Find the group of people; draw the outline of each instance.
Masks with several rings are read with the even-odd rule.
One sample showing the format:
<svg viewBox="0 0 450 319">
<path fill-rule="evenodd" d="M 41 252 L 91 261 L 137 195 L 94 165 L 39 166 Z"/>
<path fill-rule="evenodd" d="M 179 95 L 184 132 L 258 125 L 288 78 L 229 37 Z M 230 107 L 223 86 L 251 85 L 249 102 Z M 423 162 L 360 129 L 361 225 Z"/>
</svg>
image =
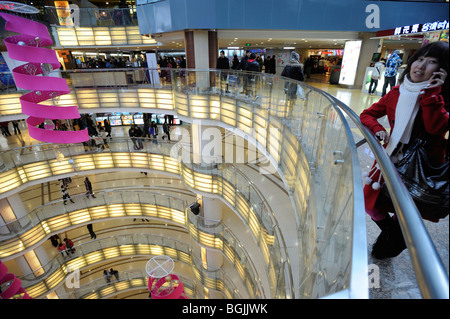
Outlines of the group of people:
<svg viewBox="0 0 450 319">
<path fill-rule="evenodd" d="M 244 56 L 239 60 L 238 56 L 235 54 L 230 64 L 229 58 L 225 56 L 225 52 L 222 50 L 216 64 L 216 68 L 219 69 L 247 70 L 251 69 L 251 71 L 257 72 L 261 72 L 264 70 L 265 73 L 276 74 L 276 61 L 275 54 L 271 58 L 269 54 L 265 59 L 259 55 L 251 52 L 251 50 L 247 50 Z M 254 60 L 255 63 L 251 66 L 246 66 L 249 59 Z M 255 68 L 257 64 L 258 68 Z"/>
<path fill-rule="evenodd" d="M 62 194 L 62 198 L 65 206 L 66 204 L 67 206 L 67 200 L 70 200 L 71 203 L 75 203 L 74 202 L 70 195 L 68 191 L 69 186 L 72 182 L 72 180 L 69 176 L 68 178 L 58 179 L 61 183 L 60 188 Z M 92 198 L 96 198 L 96 197 L 93 192 L 92 185 L 92 184 L 88 177 L 86 176 L 84 180 L 85 190 L 86 188 L 86 192 L 85 194 L 87 198 L 92 197 Z"/>
<path fill-rule="evenodd" d="M 371 79 L 368 92 L 370 96 L 371 95 L 375 94 L 379 79 L 380 79 L 383 73 L 384 76 L 384 82 L 381 95 L 382 97 L 386 95 L 388 86 L 389 86 L 391 91 L 396 84 L 396 79 L 399 69 L 402 64 L 402 60 L 399 54 L 399 50 L 395 50 L 389 57 L 388 59 L 382 59 L 374 64 L 374 69 L 371 75 Z"/>
<path fill-rule="evenodd" d="M 63 242 L 59 242 L 59 237 L 58 235 L 54 235 L 49 239 L 52 241 L 52 245 L 56 247 L 58 252 L 64 257 L 68 257 L 71 255 L 69 254 L 74 254 L 76 250 L 76 248 L 74 248 L 74 244 L 73 241 L 68 238 L 63 238 Z"/>
<path fill-rule="evenodd" d="M 6 122 L 0 122 L 0 126 L 1 130 L 3 136 L 7 137 L 12 136 L 12 135 L 9 130 L 9 121 L 4 121 Z M 18 120 L 14 120 L 13 119 L 12 124 L 14 130 L 14 134 L 16 135 L 21 134 L 21 133 Z"/>
<path fill-rule="evenodd" d="M 112 282 L 111 281 L 112 276 L 114 276 L 118 282 L 119 280 L 119 273 L 118 271 L 113 269 L 114 268 L 110 268 L 110 270 L 106 269 L 103 272 L 103 276 L 105 279 L 106 283 Z"/>
<path fill-rule="evenodd" d="M 149 124 L 144 124 L 143 129 L 138 125 L 132 124 L 128 132 L 133 144 L 135 150 L 140 150 L 144 148 L 142 138 L 147 136 L 153 138 L 153 143 L 157 144 L 157 137 L 159 134 L 159 129 L 155 121 L 153 121 Z M 171 124 L 168 118 L 171 117 L 173 122 L 173 116 L 167 116 L 162 126 L 163 134 L 162 138 L 163 140 L 167 137 L 168 141 L 172 140 L 171 139 L 170 134 L 171 134 L 170 129 Z"/>
</svg>

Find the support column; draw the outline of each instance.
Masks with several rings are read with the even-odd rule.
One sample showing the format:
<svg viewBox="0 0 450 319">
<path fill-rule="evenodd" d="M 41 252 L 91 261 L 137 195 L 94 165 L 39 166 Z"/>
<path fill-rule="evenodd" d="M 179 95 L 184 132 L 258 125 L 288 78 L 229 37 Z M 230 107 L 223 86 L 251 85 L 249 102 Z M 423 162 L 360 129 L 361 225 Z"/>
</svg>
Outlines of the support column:
<svg viewBox="0 0 450 319">
<path fill-rule="evenodd" d="M 220 199 L 212 198 L 203 196 L 202 201 L 202 211 L 205 223 L 205 225 L 212 225 L 222 220 L 222 203 Z M 223 253 L 215 249 L 207 248 L 202 247 L 202 261 L 204 265 L 209 269 L 214 269 L 221 268 L 223 264 Z"/>
<path fill-rule="evenodd" d="M 185 30 L 185 42 L 186 54 L 187 68 L 203 69 L 215 68 L 216 66 L 218 55 L 218 46 L 217 31 L 213 30 Z M 196 72 L 195 77 L 197 88 L 205 88 L 214 85 L 215 77 L 210 77 L 209 72 Z"/>
<path fill-rule="evenodd" d="M 33 272 L 35 276 L 39 276 L 43 274 L 45 269 L 41 268 L 50 261 L 46 251 L 41 245 L 35 249 L 27 252 L 25 254 L 14 259 L 22 273 L 22 275 L 27 275 Z"/>
<path fill-rule="evenodd" d="M 21 230 L 23 224 L 28 223 L 28 219 L 22 220 L 22 224 L 20 221 L 21 218 L 29 215 L 25 208 L 19 195 L 17 193 L 5 198 L 0 200 L 0 214 L 1 218 L 5 224 L 8 223 L 8 227 L 1 227 L 0 230 L 3 233 L 13 232 L 17 232 Z"/>
<path fill-rule="evenodd" d="M 364 77 L 366 70 L 366 68 L 370 66 L 371 58 L 372 60 L 373 53 L 381 52 L 380 49 L 381 48 L 380 43 L 380 39 L 370 39 L 376 35 L 375 33 L 371 33 L 361 32 L 359 35 L 359 39 L 362 40 L 360 55 L 358 63 L 357 71 L 354 84 L 352 88 L 357 88 L 361 89 L 363 85 L 364 81 Z"/>
</svg>

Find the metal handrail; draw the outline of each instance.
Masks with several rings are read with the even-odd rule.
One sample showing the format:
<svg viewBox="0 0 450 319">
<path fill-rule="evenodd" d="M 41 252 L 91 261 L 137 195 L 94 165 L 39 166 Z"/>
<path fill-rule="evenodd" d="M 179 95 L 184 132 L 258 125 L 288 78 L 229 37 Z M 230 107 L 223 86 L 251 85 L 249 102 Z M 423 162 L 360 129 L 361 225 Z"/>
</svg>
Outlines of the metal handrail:
<svg viewBox="0 0 450 319">
<path fill-rule="evenodd" d="M 350 117 L 360 130 L 374 154 L 390 193 L 399 221 L 411 258 L 419 288 L 424 298 L 439 299 L 449 299 L 449 279 L 441 259 L 424 225 L 420 214 L 392 161 L 389 158 L 380 144 L 375 138 L 372 132 L 363 125 L 355 112 L 342 102 L 328 93 L 324 92 L 327 95 L 339 106 L 346 115 Z"/>
</svg>

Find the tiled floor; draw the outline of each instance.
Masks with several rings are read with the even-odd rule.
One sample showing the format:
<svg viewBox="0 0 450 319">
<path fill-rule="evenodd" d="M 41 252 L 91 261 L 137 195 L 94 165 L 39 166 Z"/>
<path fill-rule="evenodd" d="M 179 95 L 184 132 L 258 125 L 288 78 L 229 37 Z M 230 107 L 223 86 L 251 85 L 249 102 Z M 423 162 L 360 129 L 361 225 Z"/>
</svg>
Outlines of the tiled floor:
<svg viewBox="0 0 450 319">
<path fill-rule="evenodd" d="M 421 298 L 421 294 L 416 280 L 410 256 L 407 250 L 401 253 L 398 257 L 387 260 L 380 261 L 375 259 L 370 256 L 371 247 L 380 232 L 377 227 L 366 215 L 367 227 L 367 235 L 370 269 L 379 269 L 380 279 L 379 283 L 375 283 L 373 288 L 370 288 L 370 299 L 412 299 Z M 306 83 L 321 89 L 333 95 L 353 109 L 359 115 L 362 111 L 380 98 L 379 96 L 370 96 L 355 89 L 347 89 L 327 83 L 327 76 L 312 75 L 311 79 L 307 79 Z M 448 217 L 438 223 L 434 223 L 423 221 L 448 273 L 449 269 L 449 219 Z M 21 122 L 22 135 L 17 135 L 11 130 L 12 136 L 7 138 L 0 136 L 0 151 L 32 144 L 39 144 L 39 142 L 34 141 L 28 136 L 24 121 Z M 374 159 L 366 143 L 358 148 L 362 171 L 367 170 L 371 165 Z M 122 128 L 114 127 L 112 136 L 127 136 L 127 131 Z M 354 134 L 354 139 L 357 142 L 363 138 L 354 124 L 350 122 L 350 125 Z"/>
</svg>

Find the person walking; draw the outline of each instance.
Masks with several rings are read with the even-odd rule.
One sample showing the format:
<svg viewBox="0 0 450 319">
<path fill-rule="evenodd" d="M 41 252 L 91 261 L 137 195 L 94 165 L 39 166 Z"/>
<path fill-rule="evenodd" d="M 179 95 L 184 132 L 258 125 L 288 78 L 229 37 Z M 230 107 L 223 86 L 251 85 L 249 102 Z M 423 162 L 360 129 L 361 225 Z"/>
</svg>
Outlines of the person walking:
<svg viewBox="0 0 450 319">
<path fill-rule="evenodd" d="M 153 137 L 153 143 L 156 144 L 157 144 L 158 127 L 157 126 L 155 122 L 156 121 L 152 121 L 149 130 L 149 136 L 152 137 Z"/>
<path fill-rule="evenodd" d="M 169 142 L 170 140 L 170 127 L 166 120 L 163 125 L 163 131 L 165 135 L 162 136 L 163 140 L 165 137 L 166 134 Z"/>
<path fill-rule="evenodd" d="M 248 59 L 250 58 L 251 52 L 250 50 L 246 50 L 246 53 L 241 59 L 238 66 L 237 65 L 236 70 L 243 70 L 246 64 Z"/>
<path fill-rule="evenodd" d="M 238 55 L 234 55 L 233 59 L 232 60 L 232 64 L 231 69 L 236 70 L 239 65 L 239 60 L 237 56 Z"/>
<path fill-rule="evenodd" d="M 94 194 L 93 193 L 92 185 L 89 179 L 87 178 L 89 177 L 85 177 L 85 178 L 84 182 L 87 193 L 86 191 L 86 197 L 92 196 L 92 198 L 96 198 Z"/>
<path fill-rule="evenodd" d="M 103 276 L 105 279 L 106 283 L 109 283 L 111 280 L 111 276 L 110 272 L 106 269 L 105 271 L 104 269 Z"/>
<path fill-rule="evenodd" d="M 14 131 L 14 133 L 15 135 L 20 134 L 21 134 L 21 132 L 19 126 L 19 122 L 17 120 L 13 120 L 12 123 Z"/>
<path fill-rule="evenodd" d="M 223 70 L 229 70 L 230 66 L 229 59 L 225 56 L 225 52 L 222 50 L 218 59 L 217 60 L 216 69 Z M 221 86 L 221 91 L 223 91 L 222 89 L 225 85 L 225 92 L 228 93 L 228 84 L 227 80 L 228 76 L 228 72 L 226 71 L 222 71 L 220 72 Z"/>
<path fill-rule="evenodd" d="M 244 95 L 247 97 L 256 97 L 257 77 L 259 77 L 255 74 L 245 74 L 244 77 Z M 244 66 L 243 70 L 249 72 L 260 72 L 260 68 L 259 64 L 256 60 L 256 55 L 253 53 L 251 53 Z"/>
<path fill-rule="evenodd" d="M 382 97 L 386 95 L 388 84 L 390 87 L 390 91 L 395 86 L 396 82 L 396 78 L 398 69 L 401 65 L 402 61 L 399 55 L 399 50 L 395 50 L 393 53 L 386 62 L 385 66 L 386 66 L 385 72 L 384 75 L 384 83 L 382 91 Z"/>
<path fill-rule="evenodd" d="M 136 138 L 137 145 L 137 149 L 139 150 L 143 149 L 142 135 L 143 135 L 142 131 L 139 126 L 135 126 L 134 133 L 134 134 L 137 139 Z"/>
<path fill-rule="evenodd" d="M 128 132 L 131 139 L 133 143 L 134 149 L 135 150 L 139 149 L 138 147 L 136 135 L 136 126 L 134 123 L 130 128 Z"/>
<path fill-rule="evenodd" d="M 293 51 L 290 56 L 290 60 L 288 64 L 284 68 L 281 74 L 281 76 L 287 77 L 294 80 L 300 81 L 304 81 L 303 68 L 299 61 L 299 54 Z M 287 96 L 286 102 L 289 102 L 290 110 L 291 111 L 296 101 L 298 88 L 298 84 L 294 82 L 285 82 L 285 89 Z"/>
<path fill-rule="evenodd" d="M 384 66 L 383 59 L 382 60 L 375 63 L 373 72 L 372 72 L 371 76 L 371 80 L 368 91 L 369 95 L 373 95 L 375 93 L 378 83 L 379 78 L 381 75 L 382 70 Z"/>
<path fill-rule="evenodd" d="M 104 126 L 106 134 L 107 133 L 106 137 L 111 137 L 111 126 L 109 120 L 105 119 L 104 122 Z"/>
<path fill-rule="evenodd" d="M 362 124 L 372 131 L 379 140 L 384 142 L 384 147 L 394 164 L 401 160 L 409 146 L 420 136 L 424 134 L 428 135 L 426 152 L 430 162 L 434 165 L 439 165 L 445 162 L 447 140 L 449 115 L 449 83 L 447 78 L 449 67 L 449 43 L 441 41 L 436 41 L 418 49 L 408 62 L 405 70 L 399 80 L 400 85 L 396 86 L 377 102 L 361 113 L 360 117 Z M 364 188 L 365 208 L 366 212 L 379 227 L 381 232 L 372 248 L 372 255 L 378 259 L 390 258 L 399 255 L 406 247 L 406 246 L 395 210 L 391 200 L 381 190 L 384 181 L 380 170 L 377 166 L 376 160 L 368 175 L 364 176 L 365 184 Z M 377 119 L 386 116 L 391 129 L 389 134 Z M 393 217 L 389 216 L 389 212 L 394 213 Z"/>
<path fill-rule="evenodd" d="M 88 230 L 90 234 L 91 238 L 92 239 L 96 239 L 97 236 L 96 235 L 94 231 L 93 230 L 93 226 L 92 224 L 88 224 L 87 227 Z"/>
<path fill-rule="evenodd" d="M 268 73 L 276 74 L 276 58 L 274 54 L 270 60 L 269 66 L 270 72 Z"/>
<path fill-rule="evenodd" d="M 71 203 L 75 203 L 74 202 L 71 198 L 66 187 L 63 185 L 61 185 L 61 190 L 63 201 L 64 201 L 64 205 L 68 204 L 67 203 L 67 199 L 69 199 Z"/>
<path fill-rule="evenodd" d="M 113 269 L 114 268 L 110 268 L 110 274 L 113 275 L 115 276 L 113 277 L 115 277 L 118 282 L 119 280 L 119 273 L 118 271 Z"/>
</svg>

